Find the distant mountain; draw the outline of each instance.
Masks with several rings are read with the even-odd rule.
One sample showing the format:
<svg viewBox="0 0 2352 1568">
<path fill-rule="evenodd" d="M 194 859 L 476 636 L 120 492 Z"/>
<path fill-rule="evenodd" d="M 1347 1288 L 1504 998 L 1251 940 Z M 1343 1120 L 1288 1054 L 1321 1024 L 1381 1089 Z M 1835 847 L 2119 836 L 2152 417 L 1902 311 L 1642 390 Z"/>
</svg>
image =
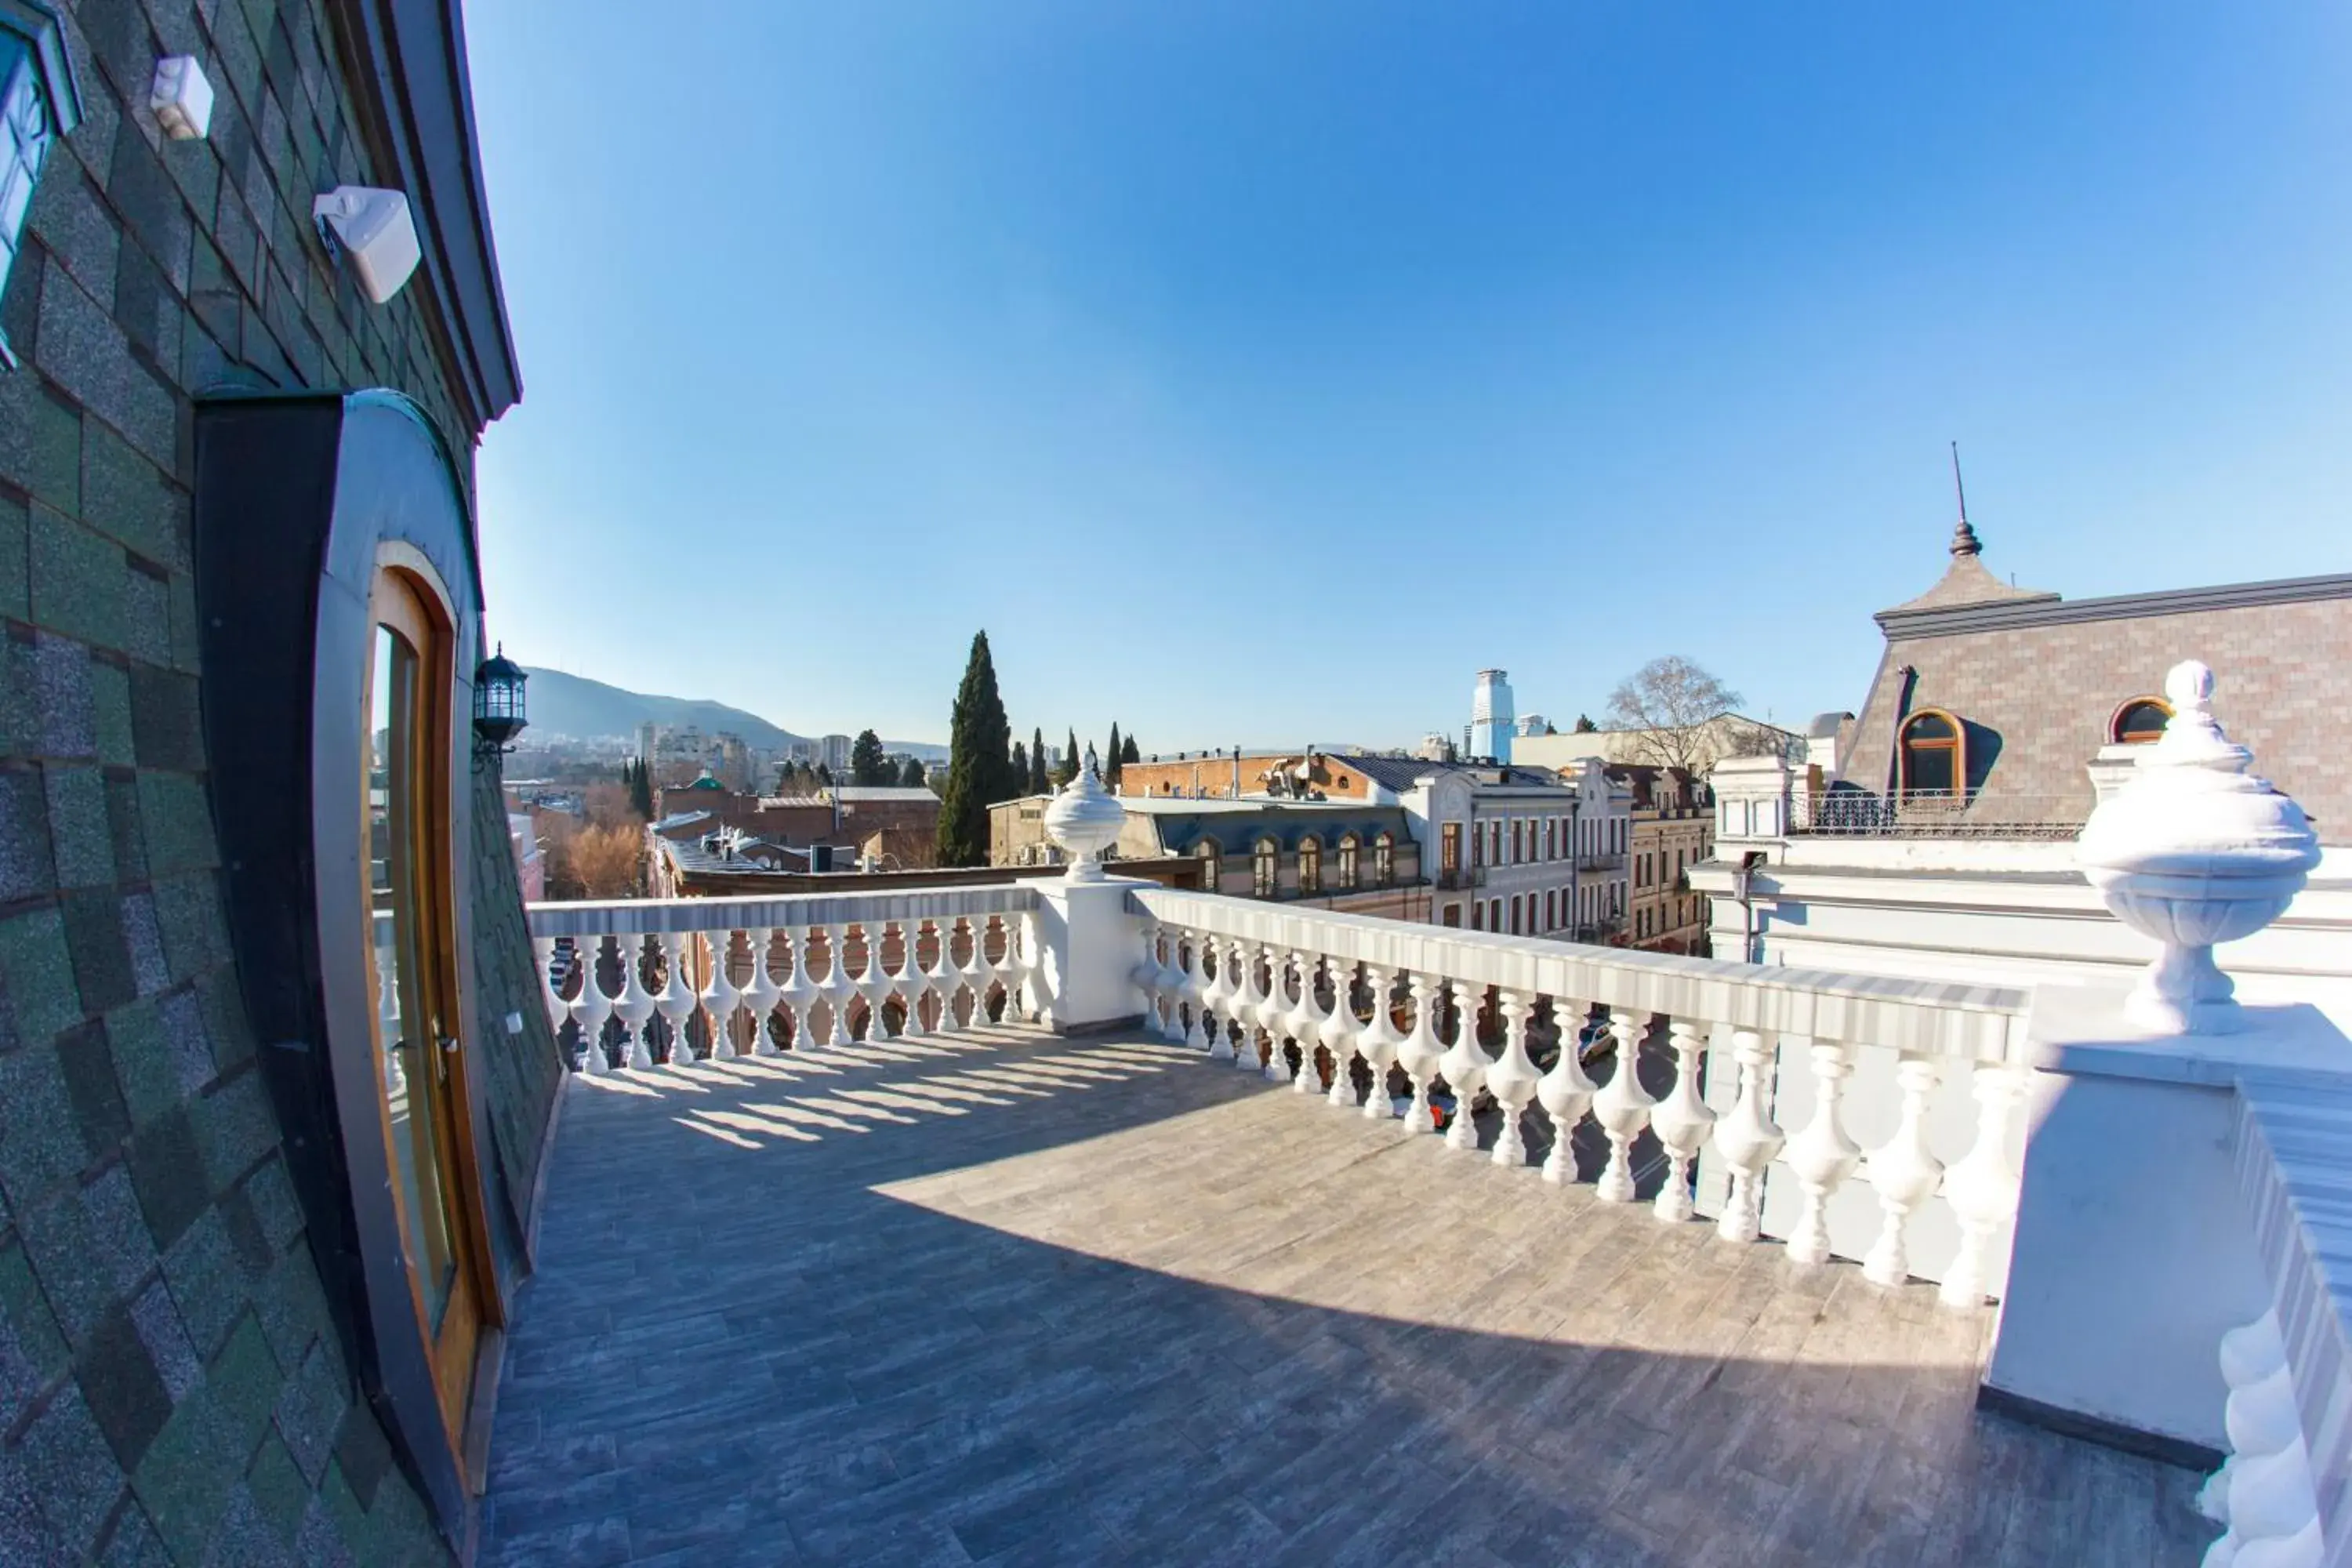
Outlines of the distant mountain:
<svg viewBox="0 0 2352 1568">
<path fill-rule="evenodd" d="M 566 734 L 584 739 L 604 736 L 632 736 L 646 721 L 668 729 L 694 725 L 709 734 L 723 731 L 736 733 L 755 749 L 780 750 L 805 737 L 785 730 L 755 714 L 715 701 L 639 693 L 557 670 L 526 667 L 528 711 L 531 726 L 544 733 Z M 928 761 L 946 757 L 947 748 L 930 743 L 885 741 L 886 750 L 909 752 Z"/>
</svg>

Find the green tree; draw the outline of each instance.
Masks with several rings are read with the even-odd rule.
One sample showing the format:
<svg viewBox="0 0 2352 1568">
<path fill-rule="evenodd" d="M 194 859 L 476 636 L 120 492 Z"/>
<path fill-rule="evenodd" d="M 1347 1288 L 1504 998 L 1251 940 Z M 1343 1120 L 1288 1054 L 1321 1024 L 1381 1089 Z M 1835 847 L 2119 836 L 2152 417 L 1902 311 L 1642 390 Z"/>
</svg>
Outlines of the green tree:
<svg viewBox="0 0 2352 1568">
<path fill-rule="evenodd" d="M 1067 785 L 1076 775 L 1079 769 L 1079 755 L 1074 728 L 1067 732 L 1067 739 L 1062 760 L 1054 771 L 1053 778 L 1056 788 Z"/>
<path fill-rule="evenodd" d="M 647 821 L 653 820 L 655 815 L 651 789 L 649 765 L 645 759 L 638 759 L 624 766 L 624 780 L 633 809 Z"/>
<path fill-rule="evenodd" d="M 1010 730 L 1000 694 L 985 630 L 976 633 L 951 712 L 949 772 L 939 818 L 937 843 L 939 863 L 944 867 L 985 865 L 989 855 L 989 805 L 1017 792 L 1010 778 Z"/>
<path fill-rule="evenodd" d="M 1121 736 L 1118 724 L 1114 721 L 1109 732 L 1109 738 L 1104 761 L 1105 772 L 1104 784 L 1115 789 L 1120 780 L 1122 769 Z"/>
<path fill-rule="evenodd" d="M 820 763 L 815 765 L 814 775 L 816 784 L 821 787 L 830 787 L 835 783 L 828 763 Z"/>
<path fill-rule="evenodd" d="M 903 787 L 923 787 L 927 781 L 927 771 L 919 758 L 909 755 L 907 759 L 898 779 L 898 784 Z"/>
<path fill-rule="evenodd" d="M 1589 716 L 1580 714 L 1574 726 L 1574 733 L 1591 733 L 1597 731 L 1598 727 Z"/>
<path fill-rule="evenodd" d="M 1026 783 L 1027 792 L 1032 795 L 1045 795 L 1051 789 L 1041 728 L 1033 728 L 1028 763 L 1029 772 Z"/>
<path fill-rule="evenodd" d="M 895 775 L 885 756 L 882 742 L 874 730 L 867 729 L 859 732 L 853 743 L 851 753 L 851 784 L 862 787 L 885 785 L 892 783 Z"/>
<path fill-rule="evenodd" d="M 1119 760 L 1122 765 L 1129 763 L 1139 763 L 1142 760 L 1138 744 L 1130 732 L 1125 739 Z"/>
<path fill-rule="evenodd" d="M 1016 740 L 1013 743 L 1011 762 L 1013 773 L 1025 787 L 1032 775 L 1032 769 L 1027 751 L 1023 742 Z"/>
</svg>

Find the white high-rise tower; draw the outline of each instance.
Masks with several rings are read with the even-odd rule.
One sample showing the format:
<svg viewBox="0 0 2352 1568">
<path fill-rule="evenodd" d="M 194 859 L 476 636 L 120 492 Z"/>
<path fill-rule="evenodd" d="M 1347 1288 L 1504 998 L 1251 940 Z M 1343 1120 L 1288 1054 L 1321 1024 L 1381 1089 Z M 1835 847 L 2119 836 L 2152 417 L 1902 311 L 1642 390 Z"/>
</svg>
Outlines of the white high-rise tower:
<svg viewBox="0 0 2352 1568">
<path fill-rule="evenodd" d="M 1510 760 L 1515 715 L 1514 700 L 1505 669 L 1492 668 L 1477 672 L 1470 733 L 1470 752 L 1475 757 L 1490 757 L 1507 764 Z"/>
</svg>

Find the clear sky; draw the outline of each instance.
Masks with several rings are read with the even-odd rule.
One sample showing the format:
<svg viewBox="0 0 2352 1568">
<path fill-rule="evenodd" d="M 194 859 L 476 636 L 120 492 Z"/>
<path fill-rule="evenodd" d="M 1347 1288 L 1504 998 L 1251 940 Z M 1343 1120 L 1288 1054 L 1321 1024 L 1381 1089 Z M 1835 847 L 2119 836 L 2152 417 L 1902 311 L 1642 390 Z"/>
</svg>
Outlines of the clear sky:
<svg viewBox="0 0 2352 1568">
<path fill-rule="evenodd" d="M 631 688 L 735 702 L 792 729 L 941 740 L 971 631 L 987 628 L 1015 732 L 1130 729 L 1149 752 L 1254 742 L 1403 742 L 1466 722 L 1474 670 L 1507 667 L 1520 707 L 1567 724 L 1647 658 L 1685 653 L 1783 721 L 1859 703 L 1880 647 L 1870 615 L 1928 586 L 1954 514 L 1945 442 L 1958 437 L 1988 566 L 2071 597 L 2352 569 L 2352 7 L 2338 4 L 1726 5 L 1717 3 L 1118 4 L 574 0 L 467 7 L 477 117 L 526 397 L 484 440 L 481 526 L 493 629 L 518 657 Z"/>
</svg>

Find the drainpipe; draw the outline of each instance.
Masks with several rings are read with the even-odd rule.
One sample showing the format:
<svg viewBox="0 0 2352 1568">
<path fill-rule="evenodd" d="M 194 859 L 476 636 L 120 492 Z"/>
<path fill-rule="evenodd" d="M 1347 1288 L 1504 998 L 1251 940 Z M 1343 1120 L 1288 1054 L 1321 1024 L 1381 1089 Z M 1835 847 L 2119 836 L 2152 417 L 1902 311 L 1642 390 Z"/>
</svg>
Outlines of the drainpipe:
<svg viewBox="0 0 2352 1568">
<path fill-rule="evenodd" d="M 1580 818 L 1581 795 L 1580 789 L 1570 801 L 1570 818 L 1571 822 L 1570 849 L 1570 920 L 1572 941 L 1583 942 L 1580 898 L 1580 837 L 1579 824 Z"/>
<path fill-rule="evenodd" d="M 1232 797 L 1237 799 L 1242 796 L 1242 748 L 1238 744 L 1234 748 L 1232 782 Z"/>
</svg>

